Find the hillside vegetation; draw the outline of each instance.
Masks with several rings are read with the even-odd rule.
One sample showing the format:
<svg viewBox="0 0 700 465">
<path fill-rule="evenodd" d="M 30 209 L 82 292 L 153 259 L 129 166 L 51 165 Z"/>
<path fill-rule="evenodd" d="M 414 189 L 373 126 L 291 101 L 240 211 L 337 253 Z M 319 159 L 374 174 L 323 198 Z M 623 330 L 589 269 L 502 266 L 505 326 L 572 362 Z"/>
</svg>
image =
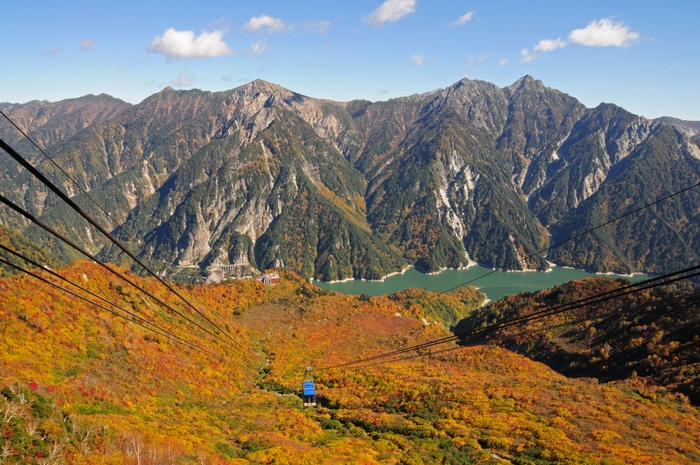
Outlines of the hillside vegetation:
<svg viewBox="0 0 700 465">
<path fill-rule="evenodd" d="M 20 253 L 29 258 L 41 264 L 56 268 L 61 267 L 61 262 L 52 254 L 28 240 L 20 234 L 7 227 L 0 225 L 0 245 Z M 17 273 L 15 269 L 7 265 L 0 263 L 0 277 L 13 275 Z M 11 259 L 13 255 L 4 250 L 0 249 L 0 258 L 6 259 Z"/>
<path fill-rule="evenodd" d="M 687 396 L 694 405 L 700 405 L 700 303 L 697 296 L 686 286 L 671 289 L 661 288 L 648 290 L 602 303 L 594 304 L 532 322 L 499 330 L 482 339 L 491 341 L 546 364 L 562 374 L 573 377 L 592 377 L 605 381 L 630 379 L 642 385 L 659 386 Z M 457 325 L 456 333 L 530 314 L 543 308 L 551 307 L 613 290 L 624 282 L 599 278 L 591 278 L 560 285 L 545 291 L 509 296 L 473 313 Z M 644 395 L 656 396 L 653 387 Z"/>
<path fill-rule="evenodd" d="M 502 463 L 531 464 L 570 463 L 575 464 L 692 463 L 700 460 L 700 413 L 683 395 L 656 388 L 653 396 L 635 380 L 601 384 L 593 378 L 570 379 L 537 362 L 497 346 L 438 347 L 449 351 L 372 366 L 330 370 L 333 365 L 449 335 L 448 326 L 473 314 L 485 297 L 472 287 L 441 296 L 425 291 L 410 290 L 395 295 L 368 298 L 328 293 L 289 273 L 279 283 L 269 287 L 255 281 L 236 281 L 206 286 L 184 286 L 179 289 L 225 327 L 241 346 L 225 345 L 175 317 L 90 262 L 75 262 L 59 272 L 216 354 L 208 355 L 149 332 L 26 277 L 0 278 L 0 403 L 3 433 L 0 437 L 1 463 L 142 464 L 214 463 L 219 464 L 271 463 L 426 464 Z M 303 409 L 298 393 L 305 367 L 313 365 L 320 406 Z M 183 308 L 151 279 L 132 278 L 176 308 Z"/>
</svg>

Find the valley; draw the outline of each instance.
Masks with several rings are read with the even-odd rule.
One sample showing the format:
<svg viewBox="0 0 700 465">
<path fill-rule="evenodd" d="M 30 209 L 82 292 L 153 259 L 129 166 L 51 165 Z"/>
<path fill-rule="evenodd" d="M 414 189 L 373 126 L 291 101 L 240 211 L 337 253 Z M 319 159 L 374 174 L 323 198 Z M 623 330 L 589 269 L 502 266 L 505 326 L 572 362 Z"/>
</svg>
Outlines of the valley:
<svg viewBox="0 0 700 465">
<path fill-rule="evenodd" d="M 3 2 L 2 77 L 0 81 L 0 465 L 700 465 L 700 55 L 697 45 L 700 2 L 471 2 L 380 0 L 356 2 L 171 2 L 67 2 Z"/>
<path fill-rule="evenodd" d="M 162 90 L 134 106 L 103 94 L 64 101 L 1 105 L 3 110 L 51 155 L 55 165 L 3 120 L 0 135 L 156 272 L 152 278 L 4 153 L 0 155 L 0 189 L 6 206 L 0 209 L 0 419 L 0 463 L 143 464 L 374 463 L 413 464 L 552 464 L 696 463 L 700 459 L 699 364 L 697 280 L 700 149 L 689 122 L 646 120 L 610 103 L 591 108 L 527 75 L 506 87 L 464 78 L 445 89 L 380 102 L 316 100 L 260 79 L 224 92 Z M 28 220 L 34 214 L 85 249 L 90 262 Z M 303 407 L 299 390 L 307 368 L 313 368 L 317 406 Z M 632 282 L 585 272 L 635 274 Z M 238 277 L 275 273 L 267 282 Z M 461 286 L 493 269 L 498 271 L 470 286 Z M 55 287 L 72 281 L 73 295 Z"/>
</svg>

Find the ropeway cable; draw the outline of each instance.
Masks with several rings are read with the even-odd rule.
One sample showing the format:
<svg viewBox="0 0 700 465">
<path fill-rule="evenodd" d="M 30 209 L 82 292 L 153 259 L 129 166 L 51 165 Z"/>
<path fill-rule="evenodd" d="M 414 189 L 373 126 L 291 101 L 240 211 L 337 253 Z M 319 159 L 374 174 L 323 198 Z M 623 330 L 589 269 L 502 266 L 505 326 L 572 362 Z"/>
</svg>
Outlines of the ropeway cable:
<svg viewBox="0 0 700 465">
<path fill-rule="evenodd" d="M 74 296 L 127 321 L 148 330 L 193 349 L 199 351 L 221 360 L 221 356 L 195 345 L 166 330 L 154 325 L 147 320 L 126 310 L 114 303 L 106 301 L 132 316 L 132 318 L 123 315 L 103 305 L 93 301 L 70 290 L 50 281 L 31 271 L 25 269 L 0 257 L 0 262 L 47 284 Z M 66 281 L 83 290 L 92 294 L 92 292 L 69 280 Z M 145 325 L 147 324 L 153 325 L 156 329 Z M 100 300 L 106 300 L 101 297 Z"/>
<path fill-rule="evenodd" d="M 223 339 L 218 335 L 177 310 L 150 292 L 138 285 L 122 273 L 111 268 L 104 262 L 100 260 L 75 243 L 28 212 L 7 199 L 2 195 L 0 195 L 0 203 L 2 203 L 44 229 L 48 232 L 61 240 L 91 260 L 97 263 L 111 273 L 114 274 L 126 282 L 150 297 L 164 307 L 189 322 L 221 342 L 234 347 L 239 346 L 238 350 L 249 352 L 244 347 L 239 344 L 234 345 L 230 342 Z"/>
<path fill-rule="evenodd" d="M 317 371 L 335 369 L 350 366 L 382 359 L 422 349 L 443 343 L 455 341 L 468 337 L 537 319 L 543 318 L 592 304 L 599 303 L 626 295 L 683 280 L 700 275 L 700 265 L 678 271 L 644 281 L 619 288 L 572 302 L 560 305 L 506 321 L 481 328 L 474 329 L 409 347 L 327 367 L 318 368 Z M 694 274 L 678 277 L 678 275 L 688 273 L 695 270 Z M 658 280 L 673 278 L 663 282 L 651 284 Z M 637 289 L 632 289 L 641 286 L 647 286 Z"/>
<path fill-rule="evenodd" d="M 108 213 L 89 193 L 43 149 L 22 129 L 6 114 L 0 109 L 0 114 L 13 126 L 35 147 L 65 176 L 88 198 L 97 206 L 99 210 L 127 235 L 130 239 L 144 250 L 139 240 L 127 231 L 122 224 L 121 224 Z"/>
<path fill-rule="evenodd" d="M 144 245 L 131 233 L 125 228 L 124 224 L 119 222 L 87 191 L 66 171 L 41 147 L 11 118 L 0 109 L 0 114 L 13 126 L 35 147 L 68 179 L 72 182 L 72 184 L 97 206 L 97 208 L 123 232 L 129 237 L 131 241 L 137 245 L 141 251 L 148 255 Z M 162 260 L 156 259 L 161 266 L 161 271 L 165 271 L 163 267 L 170 267 L 170 265 Z M 207 307 L 194 295 L 189 295 L 196 301 L 205 308 Z"/>
<path fill-rule="evenodd" d="M 397 362 L 410 360 L 418 358 L 427 357 L 460 350 L 468 347 L 472 347 L 479 344 L 478 342 L 465 343 L 463 339 L 461 345 L 444 349 L 410 355 L 403 357 L 395 358 L 388 360 L 383 360 L 360 365 L 354 365 L 349 368 L 354 369 L 358 369 L 376 366 Z M 547 331 L 553 329 L 570 326 L 573 322 L 568 322 L 533 330 L 524 330 L 518 333 L 508 335 L 508 337 L 514 337 L 529 334 L 539 333 L 543 331 Z M 677 296 L 668 299 L 666 302 L 684 299 L 697 300 L 700 296 L 700 292 Z M 595 316 L 598 318 L 609 317 L 622 310 L 618 309 Z M 323 368 L 318 368 L 317 371 L 323 370 Z M 696 365 L 700 365 L 699 361 Z"/>
<path fill-rule="evenodd" d="M 0 249 L 4 250 L 9 253 L 40 269 L 65 282 L 102 301 L 119 309 L 132 317 L 146 322 L 164 332 L 170 334 L 173 338 L 178 339 L 185 343 L 190 344 L 191 343 L 173 333 L 169 330 L 159 326 L 145 318 L 142 317 L 108 299 L 63 276 L 46 266 L 44 266 L 30 258 L 1 244 L 0 245 Z"/>
<path fill-rule="evenodd" d="M 78 205 L 42 174 L 10 146 L 0 139 L 0 147 L 51 190 L 63 200 L 74 210 L 90 223 L 94 227 L 103 234 L 114 244 L 130 257 L 157 280 L 215 328 L 222 333 L 236 345 L 237 345 L 243 350 L 247 350 L 244 346 L 233 338 L 230 334 L 213 321 L 198 309 L 169 284 L 162 279 L 137 257 L 117 240 L 107 231 L 82 210 Z"/>
<path fill-rule="evenodd" d="M 549 251 L 566 243 L 590 233 L 605 226 L 607 226 L 622 219 L 673 197 L 697 187 L 700 186 L 699 182 L 680 190 L 658 199 L 651 203 L 638 208 L 592 228 L 552 245 L 545 249 L 540 250 L 524 257 L 518 259 L 508 264 L 504 267 L 497 269 L 491 271 L 452 288 L 441 292 L 438 294 L 444 294 L 455 290 L 461 287 L 472 283 L 482 278 L 503 270 L 507 270 L 510 266 Z"/>
</svg>

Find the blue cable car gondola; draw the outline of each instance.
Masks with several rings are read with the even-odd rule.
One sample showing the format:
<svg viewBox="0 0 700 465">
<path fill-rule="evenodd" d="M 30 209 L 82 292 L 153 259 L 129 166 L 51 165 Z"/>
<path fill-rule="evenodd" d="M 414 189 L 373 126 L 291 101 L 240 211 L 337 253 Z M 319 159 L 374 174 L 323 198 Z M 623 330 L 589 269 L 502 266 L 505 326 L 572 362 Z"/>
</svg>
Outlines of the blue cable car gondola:
<svg viewBox="0 0 700 465">
<path fill-rule="evenodd" d="M 316 406 L 316 392 L 312 372 L 312 367 L 308 366 L 306 370 L 302 384 L 302 395 L 303 403 L 304 407 Z"/>
</svg>

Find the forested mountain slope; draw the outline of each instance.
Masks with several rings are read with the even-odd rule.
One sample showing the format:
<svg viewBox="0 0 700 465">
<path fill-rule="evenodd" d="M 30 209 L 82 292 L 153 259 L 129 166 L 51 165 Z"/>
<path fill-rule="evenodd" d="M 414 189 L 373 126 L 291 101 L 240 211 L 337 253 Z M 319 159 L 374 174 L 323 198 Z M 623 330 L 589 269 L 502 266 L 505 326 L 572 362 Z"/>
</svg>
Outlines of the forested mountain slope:
<svg viewBox="0 0 700 465">
<path fill-rule="evenodd" d="M 696 405 L 700 405 L 700 299 L 686 283 L 674 288 L 652 289 L 600 303 L 595 303 L 556 315 L 492 332 L 486 338 L 477 338 L 469 343 L 490 341 L 548 365 L 568 377 L 592 377 L 605 381 L 630 379 L 642 386 L 661 386 L 687 396 Z M 543 308 L 550 308 L 614 290 L 627 282 L 600 278 L 593 278 L 564 284 L 536 293 L 509 296 L 471 314 L 456 326 L 456 333 L 467 332 L 471 329 L 529 315 Z M 646 394 L 655 396 L 653 389 Z"/>
</svg>

